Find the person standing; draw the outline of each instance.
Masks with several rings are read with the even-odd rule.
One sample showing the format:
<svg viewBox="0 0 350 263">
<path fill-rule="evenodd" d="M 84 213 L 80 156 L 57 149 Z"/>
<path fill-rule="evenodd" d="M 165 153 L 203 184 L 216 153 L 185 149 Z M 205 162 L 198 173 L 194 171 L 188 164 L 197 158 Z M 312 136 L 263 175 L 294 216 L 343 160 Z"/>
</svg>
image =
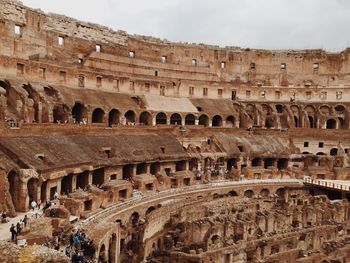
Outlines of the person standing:
<svg viewBox="0 0 350 263">
<path fill-rule="evenodd" d="M 13 242 L 15 238 L 17 233 L 15 229 L 15 227 L 13 223 L 10 228 L 11 235 L 11 239 Z"/>
<path fill-rule="evenodd" d="M 41 207 L 41 200 L 40 198 L 37 200 L 37 204 L 39 211 Z"/>
<path fill-rule="evenodd" d="M 36 201 L 34 199 L 31 203 L 31 206 L 33 210 L 34 211 L 37 205 Z"/>
<path fill-rule="evenodd" d="M 17 234 L 18 236 L 21 232 L 21 226 L 19 221 L 16 226 L 17 230 Z"/>
<path fill-rule="evenodd" d="M 26 227 L 28 222 L 28 218 L 27 215 L 25 215 L 23 220 L 24 224 L 24 227 Z"/>
</svg>

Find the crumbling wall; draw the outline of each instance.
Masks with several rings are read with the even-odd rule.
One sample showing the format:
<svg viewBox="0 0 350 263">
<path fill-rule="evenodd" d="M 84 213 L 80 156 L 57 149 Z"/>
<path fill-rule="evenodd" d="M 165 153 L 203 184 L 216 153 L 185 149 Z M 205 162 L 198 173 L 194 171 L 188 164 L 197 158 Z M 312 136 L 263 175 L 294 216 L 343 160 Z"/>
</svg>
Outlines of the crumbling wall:
<svg viewBox="0 0 350 263">
<path fill-rule="evenodd" d="M 0 201 L 1 199 L 0 206 L 0 212 L 4 212 L 6 211 L 8 215 L 12 217 L 16 215 L 15 209 L 12 200 L 11 195 L 9 191 L 9 185 L 5 171 L 1 170 L 0 171 Z"/>
</svg>

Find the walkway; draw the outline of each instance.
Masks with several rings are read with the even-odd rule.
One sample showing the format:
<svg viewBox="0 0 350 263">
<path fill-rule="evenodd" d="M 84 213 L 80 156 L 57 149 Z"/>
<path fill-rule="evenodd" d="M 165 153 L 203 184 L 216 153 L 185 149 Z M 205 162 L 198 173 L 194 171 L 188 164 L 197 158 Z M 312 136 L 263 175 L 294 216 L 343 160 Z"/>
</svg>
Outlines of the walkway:
<svg viewBox="0 0 350 263">
<path fill-rule="evenodd" d="M 350 193 L 350 180 L 326 180 L 316 179 L 312 179 L 309 177 L 305 177 L 304 180 L 304 184 L 309 185 L 318 186 L 318 187 L 330 189 L 348 193 Z"/>
</svg>

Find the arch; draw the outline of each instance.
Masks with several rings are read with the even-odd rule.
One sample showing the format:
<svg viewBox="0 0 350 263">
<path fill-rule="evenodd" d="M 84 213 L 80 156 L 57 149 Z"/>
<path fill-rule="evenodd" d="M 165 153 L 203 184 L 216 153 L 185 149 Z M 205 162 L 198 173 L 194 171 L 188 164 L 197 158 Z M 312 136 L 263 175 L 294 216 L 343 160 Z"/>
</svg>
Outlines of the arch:
<svg viewBox="0 0 350 263">
<path fill-rule="evenodd" d="M 234 197 L 238 196 L 237 192 L 233 190 L 229 192 L 228 191 L 228 196 L 233 197 Z"/>
<path fill-rule="evenodd" d="M 176 171 L 184 171 L 186 170 L 187 162 L 188 161 L 182 160 L 184 161 L 180 161 L 176 162 Z"/>
<path fill-rule="evenodd" d="M 124 115 L 127 124 L 131 123 L 135 123 L 136 121 L 136 113 L 134 111 L 130 110 L 128 111 L 127 111 Z"/>
<path fill-rule="evenodd" d="M 105 244 L 103 244 L 100 249 L 98 257 L 98 263 L 105 263 L 106 261 L 106 260 L 105 257 L 106 259 L 105 251 L 106 253 Z"/>
<path fill-rule="evenodd" d="M 139 121 L 140 124 L 148 125 L 152 125 L 152 116 L 149 112 L 145 111 L 146 112 L 143 112 L 140 114 Z"/>
<path fill-rule="evenodd" d="M 261 160 L 262 162 L 261 158 L 254 158 L 252 161 L 252 167 L 256 167 L 261 165 Z"/>
<path fill-rule="evenodd" d="M 326 124 L 326 128 L 329 129 L 336 129 L 337 125 L 337 123 L 335 119 L 328 119 Z"/>
<path fill-rule="evenodd" d="M 279 170 L 283 170 L 288 168 L 288 159 L 284 158 L 280 159 L 279 158 L 277 165 L 277 166 Z"/>
<path fill-rule="evenodd" d="M 186 114 L 185 121 L 185 125 L 195 125 L 195 116 L 192 114 L 188 114 L 187 116 Z"/>
<path fill-rule="evenodd" d="M 211 243 L 214 245 L 220 242 L 220 238 L 219 235 L 213 235 L 211 238 Z"/>
<path fill-rule="evenodd" d="M 120 119 L 121 113 L 117 109 L 113 109 L 109 112 L 108 117 L 108 125 L 110 126 L 115 125 L 120 123 Z"/>
<path fill-rule="evenodd" d="M 100 108 L 97 108 L 93 111 L 92 116 L 92 123 L 103 123 L 104 121 L 105 112 Z"/>
<path fill-rule="evenodd" d="M 179 115 L 181 114 L 175 113 L 171 115 L 170 120 L 170 124 L 173 125 L 181 125 L 182 123 L 182 117 Z"/>
<path fill-rule="evenodd" d="M 295 116 L 294 114 L 294 124 L 296 128 L 301 127 L 300 124 L 298 116 Z"/>
<path fill-rule="evenodd" d="M 29 199 L 29 203 L 34 200 L 37 201 L 39 198 L 38 193 L 39 183 L 39 179 L 35 178 L 31 178 L 27 183 L 27 187 Z"/>
<path fill-rule="evenodd" d="M 336 148 L 332 148 L 330 151 L 330 155 L 333 156 L 337 156 L 338 152 L 338 149 Z"/>
<path fill-rule="evenodd" d="M 264 161 L 264 168 L 267 169 L 269 167 L 273 166 L 274 162 L 274 159 L 272 158 L 266 158 Z"/>
<path fill-rule="evenodd" d="M 124 165 L 123 168 L 122 179 L 125 180 L 131 179 L 133 174 L 133 165 L 129 164 L 130 165 Z"/>
<path fill-rule="evenodd" d="M 156 175 L 160 170 L 160 163 L 158 162 L 154 163 L 153 162 L 150 166 L 150 172 L 152 175 Z"/>
<path fill-rule="evenodd" d="M 309 115 L 308 114 L 309 128 L 316 128 L 315 120 L 313 116 Z"/>
<path fill-rule="evenodd" d="M 154 206 L 150 206 L 146 211 L 145 215 L 147 216 L 149 214 L 156 209 Z"/>
<path fill-rule="evenodd" d="M 12 202 L 16 210 L 18 210 L 19 206 L 18 200 L 19 196 L 18 190 L 19 188 L 19 177 L 17 173 L 13 170 L 7 174 L 7 178 L 9 185 L 9 192 L 11 196 Z"/>
<path fill-rule="evenodd" d="M 72 192 L 73 190 L 73 176 L 74 175 L 71 174 L 67 175 L 62 178 L 61 185 L 61 195 L 68 194 Z"/>
<path fill-rule="evenodd" d="M 275 105 L 275 106 L 277 113 L 283 113 L 284 109 L 284 106 L 280 104 L 279 104 Z"/>
<path fill-rule="evenodd" d="M 325 116 L 329 116 L 331 113 L 331 108 L 327 105 L 321 105 L 319 109 L 321 114 Z"/>
<path fill-rule="evenodd" d="M 311 154 L 309 152 L 305 151 L 306 152 L 302 152 L 302 154 Z"/>
<path fill-rule="evenodd" d="M 204 127 L 208 127 L 209 125 L 209 117 L 207 115 L 203 114 L 199 117 L 199 125 L 203 125 Z"/>
<path fill-rule="evenodd" d="M 87 186 L 89 185 L 89 171 L 86 171 L 77 175 L 76 186 L 77 190 L 79 188 L 83 189 Z"/>
<path fill-rule="evenodd" d="M 226 127 L 235 127 L 235 117 L 231 115 L 227 117 L 226 120 Z"/>
<path fill-rule="evenodd" d="M 335 106 L 334 109 L 338 114 L 344 114 L 346 110 L 345 106 L 340 104 L 339 104 Z"/>
<path fill-rule="evenodd" d="M 316 155 L 325 155 L 325 153 L 323 152 L 320 152 L 316 153 Z"/>
<path fill-rule="evenodd" d="M 137 212 L 133 212 L 135 213 L 132 213 L 131 217 L 130 215 L 129 223 L 134 227 L 138 224 L 140 217 L 139 213 Z"/>
<path fill-rule="evenodd" d="M 285 189 L 283 188 L 278 188 L 275 193 L 277 196 L 277 197 L 282 198 L 284 198 L 285 194 Z"/>
<path fill-rule="evenodd" d="M 157 125 L 162 124 L 167 124 L 167 115 L 165 113 L 161 112 L 157 114 L 156 117 L 156 123 Z"/>
<path fill-rule="evenodd" d="M 82 104 L 78 102 L 76 102 L 72 109 L 72 117 L 74 122 L 77 123 L 87 123 L 87 108 Z"/>
<path fill-rule="evenodd" d="M 92 184 L 96 186 L 100 186 L 104 184 L 104 174 L 105 176 L 104 168 L 99 168 L 101 169 L 94 170 L 92 176 Z"/>
<path fill-rule="evenodd" d="M 254 194 L 253 190 L 249 189 L 250 190 L 246 190 L 244 193 L 244 197 L 251 198 L 255 195 Z"/>
<path fill-rule="evenodd" d="M 212 119 L 212 127 L 222 127 L 223 121 L 221 116 L 219 115 L 215 115 Z"/>
<path fill-rule="evenodd" d="M 265 188 L 261 190 L 259 195 L 264 198 L 266 198 L 270 195 L 270 191 L 267 189 Z"/>
<path fill-rule="evenodd" d="M 136 173 L 137 175 L 142 174 L 146 174 L 147 172 L 147 164 L 145 163 L 140 163 L 142 164 L 137 164 L 136 171 Z"/>
<path fill-rule="evenodd" d="M 56 123 L 63 123 L 68 122 L 69 118 L 69 112 L 68 108 L 64 105 L 56 105 L 53 109 L 53 122 Z"/>
</svg>

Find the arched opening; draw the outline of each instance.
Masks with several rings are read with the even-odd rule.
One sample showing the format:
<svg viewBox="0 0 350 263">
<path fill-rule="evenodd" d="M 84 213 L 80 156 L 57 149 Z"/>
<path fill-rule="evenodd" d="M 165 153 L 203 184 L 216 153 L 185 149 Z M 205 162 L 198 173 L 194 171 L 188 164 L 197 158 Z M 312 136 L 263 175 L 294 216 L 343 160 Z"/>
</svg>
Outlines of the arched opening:
<svg viewBox="0 0 350 263">
<path fill-rule="evenodd" d="M 123 168 L 123 172 L 122 176 L 123 180 L 127 180 L 132 178 L 133 172 L 133 166 L 129 164 L 130 165 L 125 165 Z"/>
<path fill-rule="evenodd" d="M 244 193 L 244 197 L 251 198 L 254 196 L 254 192 L 253 191 L 249 189 L 250 190 L 246 190 Z"/>
<path fill-rule="evenodd" d="M 262 162 L 261 158 L 254 158 L 252 161 L 252 167 L 256 167 L 261 166 L 261 162 Z"/>
<path fill-rule="evenodd" d="M 93 111 L 92 116 L 92 123 L 103 123 L 104 121 L 104 117 L 105 113 L 101 108 L 97 108 Z"/>
<path fill-rule="evenodd" d="M 205 127 L 208 127 L 209 125 L 209 118 L 208 116 L 203 114 L 203 116 L 202 114 L 199 118 L 199 125 L 201 125 Z"/>
<path fill-rule="evenodd" d="M 275 106 L 277 113 L 283 113 L 284 109 L 283 105 L 279 104 L 275 105 Z"/>
<path fill-rule="evenodd" d="M 156 117 L 156 124 L 159 125 L 163 125 L 167 124 L 167 117 L 165 113 L 161 112 L 157 114 Z"/>
<path fill-rule="evenodd" d="M 139 123 L 145 125 L 152 125 L 152 115 L 148 112 L 142 112 L 139 118 Z"/>
<path fill-rule="evenodd" d="M 276 190 L 276 195 L 280 198 L 284 198 L 285 194 L 285 189 L 284 188 L 280 188 Z"/>
<path fill-rule="evenodd" d="M 264 198 L 267 198 L 269 196 L 270 192 L 268 189 L 263 189 L 261 190 L 259 195 Z"/>
<path fill-rule="evenodd" d="M 274 128 L 275 126 L 275 122 L 274 117 L 270 114 L 266 116 L 265 121 L 265 127 L 268 128 Z"/>
<path fill-rule="evenodd" d="M 187 116 L 186 114 L 185 121 L 185 125 L 195 125 L 195 116 L 192 114 L 188 114 Z"/>
<path fill-rule="evenodd" d="M 142 164 L 138 164 L 136 169 L 136 173 L 137 175 L 139 174 L 143 174 L 147 173 L 147 164 L 145 163 L 140 163 Z"/>
<path fill-rule="evenodd" d="M 198 158 L 191 158 L 189 162 L 189 170 L 192 171 L 193 171 L 193 170 L 198 168 Z"/>
<path fill-rule="evenodd" d="M 237 169 L 237 159 L 233 158 L 232 158 L 228 160 L 227 161 L 227 169 L 230 173 L 233 169 Z"/>
<path fill-rule="evenodd" d="M 218 245 L 216 244 L 220 243 L 220 237 L 217 235 L 215 235 L 211 237 L 211 244 L 214 245 Z"/>
<path fill-rule="evenodd" d="M 94 170 L 92 176 L 92 184 L 96 186 L 100 186 L 104 184 L 104 177 L 105 171 L 104 173 L 104 168 L 99 168 L 101 169 Z"/>
<path fill-rule="evenodd" d="M 316 127 L 314 122 L 314 118 L 312 116 L 308 115 L 309 124 L 309 128 L 315 128 Z"/>
<path fill-rule="evenodd" d="M 234 116 L 231 115 L 227 117 L 226 120 L 226 127 L 231 128 L 235 127 L 235 120 Z"/>
<path fill-rule="evenodd" d="M 145 214 L 146 216 L 156 209 L 154 206 L 152 206 L 147 209 Z"/>
<path fill-rule="evenodd" d="M 66 105 L 58 105 L 60 106 L 55 106 L 53 109 L 53 122 L 56 123 L 63 123 L 68 122 L 69 118 L 69 111 L 67 107 L 64 106 Z"/>
<path fill-rule="evenodd" d="M 156 175 L 160 170 L 160 163 L 156 162 L 158 163 L 152 163 L 150 167 L 150 172 L 152 175 Z"/>
<path fill-rule="evenodd" d="M 87 122 L 87 111 L 86 107 L 82 104 L 78 102 L 77 101 L 72 109 L 72 114 L 73 122 L 76 123 L 82 123 L 86 124 Z"/>
<path fill-rule="evenodd" d="M 182 121 L 182 120 L 181 116 L 177 113 L 175 113 L 171 115 L 170 120 L 170 124 L 173 125 L 181 125 Z"/>
<path fill-rule="evenodd" d="M 105 249 L 105 245 L 103 244 L 100 249 L 98 258 L 98 262 L 101 263 L 106 263 Z"/>
<path fill-rule="evenodd" d="M 61 183 L 61 195 L 66 195 L 72 192 L 73 190 L 73 175 L 71 174 L 68 175 L 63 177 Z"/>
<path fill-rule="evenodd" d="M 271 158 L 267 158 L 266 160 L 265 158 L 264 165 L 265 170 L 266 169 L 273 166 L 274 161 L 275 160 Z"/>
<path fill-rule="evenodd" d="M 294 116 L 294 124 L 296 128 L 300 127 L 300 125 L 299 120 L 297 116 Z"/>
<path fill-rule="evenodd" d="M 121 115 L 119 111 L 115 109 L 112 109 L 109 113 L 108 122 L 109 126 L 115 125 L 120 123 L 120 115 Z"/>
<path fill-rule="evenodd" d="M 239 196 L 238 195 L 236 191 L 231 191 L 228 193 L 228 196 L 233 197 Z"/>
<path fill-rule="evenodd" d="M 89 171 L 86 171 L 77 175 L 76 188 L 85 189 L 89 184 Z"/>
<path fill-rule="evenodd" d="M 280 159 L 279 158 L 277 165 L 278 165 L 278 169 L 281 170 L 287 169 L 288 167 L 288 159 L 284 158 Z"/>
<path fill-rule="evenodd" d="M 222 117 L 218 115 L 215 115 L 212 120 L 212 126 L 215 127 L 222 127 Z"/>
<path fill-rule="evenodd" d="M 128 124 L 132 124 L 136 122 L 136 115 L 134 111 L 130 110 L 126 112 L 124 116 L 126 120 L 127 125 Z"/>
<path fill-rule="evenodd" d="M 326 127 L 328 129 L 336 129 L 336 120 L 332 119 L 328 119 L 330 120 L 327 120 Z"/>
<path fill-rule="evenodd" d="M 29 204 L 30 206 L 30 202 L 34 200 L 37 201 L 39 196 L 38 197 L 39 180 L 36 178 L 31 178 L 27 183 L 28 194 L 29 198 Z"/>
<path fill-rule="evenodd" d="M 10 171 L 7 176 L 8 181 L 9 185 L 9 192 L 11 196 L 12 202 L 16 210 L 18 209 L 18 201 L 19 195 L 18 197 L 19 181 L 19 177 L 15 171 Z"/>
<path fill-rule="evenodd" d="M 137 226 L 138 223 L 140 218 L 139 213 L 135 212 L 131 215 L 129 222 L 130 222 L 130 223 L 133 227 Z"/>
<path fill-rule="evenodd" d="M 316 155 L 325 155 L 325 153 L 321 152 L 317 152 Z"/>
<path fill-rule="evenodd" d="M 187 162 L 185 161 L 180 161 L 176 163 L 176 171 L 184 171 L 186 170 Z"/>
<path fill-rule="evenodd" d="M 332 148 L 330 151 L 330 155 L 333 156 L 337 156 L 338 152 L 338 149 L 336 148 Z"/>
</svg>

